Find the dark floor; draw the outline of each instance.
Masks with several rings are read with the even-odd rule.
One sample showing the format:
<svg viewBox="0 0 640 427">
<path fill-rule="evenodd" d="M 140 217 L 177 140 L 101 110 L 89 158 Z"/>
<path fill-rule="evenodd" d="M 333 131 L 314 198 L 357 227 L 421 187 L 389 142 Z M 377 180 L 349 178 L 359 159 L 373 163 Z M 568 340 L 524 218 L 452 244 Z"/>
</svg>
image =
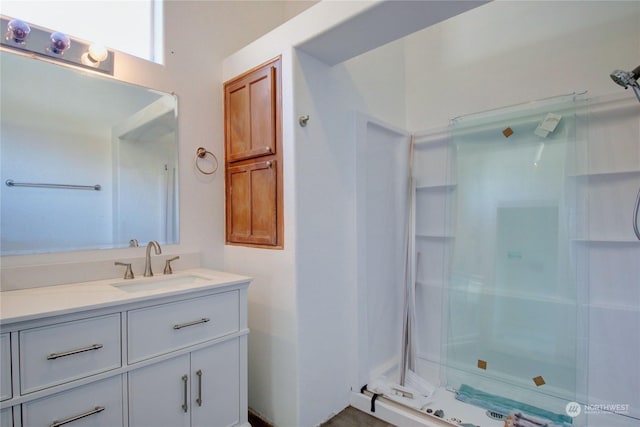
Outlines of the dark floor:
<svg viewBox="0 0 640 427">
<path fill-rule="evenodd" d="M 349 406 L 329 420 L 321 425 L 321 427 L 396 427 L 391 424 L 382 421 L 368 414 Z M 261 419 L 251 412 L 249 414 L 249 422 L 252 427 L 275 427 Z"/>
<path fill-rule="evenodd" d="M 325 423 L 322 424 L 321 427 L 395 427 L 394 425 L 387 423 L 359 410 L 349 406 Z"/>
</svg>

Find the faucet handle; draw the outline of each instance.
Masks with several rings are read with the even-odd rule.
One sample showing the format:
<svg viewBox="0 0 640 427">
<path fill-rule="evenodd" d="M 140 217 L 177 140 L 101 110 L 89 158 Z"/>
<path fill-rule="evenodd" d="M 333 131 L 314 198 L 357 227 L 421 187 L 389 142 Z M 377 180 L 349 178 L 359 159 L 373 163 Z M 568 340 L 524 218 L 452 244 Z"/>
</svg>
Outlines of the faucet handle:
<svg viewBox="0 0 640 427">
<path fill-rule="evenodd" d="M 130 263 L 115 262 L 114 265 L 126 266 L 126 269 L 124 276 L 124 279 L 134 279 L 134 274 L 132 270 L 132 264 Z"/>
<path fill-rule="evenodd" d="M 173 272 L 171 266 L 171 262 L 176 260 L 180 258 L 179 256 L 176 256 L 172 258 L 166 260 L 165 264 L 164 273 L 165 275 L 172 274 Z"/>
</svg>

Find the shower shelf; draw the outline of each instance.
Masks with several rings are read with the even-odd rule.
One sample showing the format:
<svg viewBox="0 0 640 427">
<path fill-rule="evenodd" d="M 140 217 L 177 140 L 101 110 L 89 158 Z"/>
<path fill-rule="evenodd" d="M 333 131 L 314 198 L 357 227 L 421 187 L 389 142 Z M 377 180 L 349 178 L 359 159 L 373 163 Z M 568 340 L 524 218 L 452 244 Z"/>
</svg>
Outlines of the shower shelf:
<svg viewBox="0 0 640 427">
<path fill-rule="evenodd" d="M 586 304 L 583 306 L 592 309 L 610 311 L 610 310 L 617 311 L 622 311 L 636 313 L 640 312 L 640 308 L 636 306 L 628 305 L 617 304 L 605 303 L 592 303 L 590 304 Z"/>
<path fill-rule="evenodd" d="M 575 243 L 586 244 L 621 244 L 628 245 L 626 244 L 636 245 L 640 244 L 640 240 L 630 239 L 632 238 L 626 239 L 604 238 L 590 238 L 592 239 L 584 238 L 571 239 L 571 241 Z"/>
<path fill-rule="evenodd" d="M 449 235 L 440 234 L 428 233 L 416 233 L 415 236 L 416 238 L 427 239 L 436 239 L 440 240 L 453 239 L 455 238 L 455 236 Z"/>
<path fill-rule="evenodd" d="M 420 185 L 416 186 L 416 191 L 441 190 L 444 189 L 448 190 L 452 190 L 456 188 L 458 184 L 427 184 L 425 185 Z"/>
<path fill-rule="evenodd" d="M 571 305 L 575 305 L 576 301 L 569 298 L 544 295 L 524 292 L 516 292 L 492 289 L 490 288 L 471 288 L 463 286 L 449 286 L 445 288 L 449 291 L 468 294 L 483 295 L 516 300 L 524 300 L 528 301 L 548 304 Z"/>
<path fill-rule="evenodd" d="M 612 176 L 625 175 L 629 175 L 640 174 L 640 169 L 631 169 L 627 170 L 614 171 L 586 172 L 582 172 L 566 176 L 572 178 L 596 178 L 600 177 L 604 178 Z"/>
</svg>

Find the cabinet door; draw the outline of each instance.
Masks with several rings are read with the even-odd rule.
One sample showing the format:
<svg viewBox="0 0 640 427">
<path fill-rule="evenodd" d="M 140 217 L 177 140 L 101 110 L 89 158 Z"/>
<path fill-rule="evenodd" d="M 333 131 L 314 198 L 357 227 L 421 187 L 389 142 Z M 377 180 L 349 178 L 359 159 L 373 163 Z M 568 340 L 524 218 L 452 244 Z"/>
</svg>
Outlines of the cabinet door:
<svg viewBox="0 0 640 427">
<path fill-rule="evenodd" d="M 226 161 L 230 162 L 258 156 L 268 155 L 276 153 L 277 123 L 277 87 L 277 66 L 272 63 L 267 65 L 248 74 L 235 81 L 225 85 Z"/>
<path fill-rule="evenodd" d="M 9 407 L 4 409 L 0 410 L 0 426 L 5 427 L 12 427 L 14 426 L 13 421 L 13 412 L 12 414 L 13 408 Z"/>
<path fill-rule="evenodd" d="M 272 160 L 227 167 L 227 238 L 228 242 L 273 245 L 277 245 L 277 226 L 278 222 L 277 209 L 277 160 Z"/>
<path fill-rule="evenodd" d="M 5 400 L 12 397 L 12 386 L 11 358 L 9 334 L 2 334 L 0 337 L 0 400 Z"/>
<path fill-rule="evenodd" d="M 144 367 L 128 373 L 129 409 L 129 427 L 156 427 L 160 426 L 183 427 L 189 426 L 191 409 L 189 391 L 189 355 L 185 355 Z"/>
<path fill-rule="evenodd" d="M 236 338 L 192 353 L 191 358 L 191 371 L 192 383 L 191 387 L 192 401 L 192 426 L 197 427 L 201 426 L 214 427 L 237 425 L 240 421 L 240 388 L 239 384 L 240 378 L 239 339 Z"/>
</svg>

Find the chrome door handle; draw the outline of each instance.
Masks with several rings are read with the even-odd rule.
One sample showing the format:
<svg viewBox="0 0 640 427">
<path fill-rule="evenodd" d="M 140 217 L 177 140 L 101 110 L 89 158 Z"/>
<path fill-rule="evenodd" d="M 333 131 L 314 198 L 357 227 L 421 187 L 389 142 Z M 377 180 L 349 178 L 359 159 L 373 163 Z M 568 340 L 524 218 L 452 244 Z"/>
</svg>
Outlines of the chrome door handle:
<svg viewBox="0 0 640 427">
<path fill-rule="evenodd" d="M 203 376 L 202 370 L 199 370 L 195 372 L 198 377 L 198 397 L 196 400 L 196 404 L 197 402 L 198 406 L 202 406 L 202 374 Z"/>
<path fill-rule="evenodd" d="M 184 387 L 184 400 L 182 406 L 182 410 L 186 413 L 188 410 L 188 376 L 183 374 L 182 379 Z"/>
<path fill-rule="evenodd" d="M 203 323 L 209 322 L 211 320 L 208 318 L 202 318 L 197 320 L 180 324 L 173 325 L 173 329 L 178 330 L 187 327 Z"/>
<path fill-rule="evenodd" d="M 98 406 L 93 409 L 88 411 L 81 414 L 76 415 L 60 421 L 57 420 L 50 424 L 50 427 L 58 427 L 78 420 L 104 411 L 106 408 L 102 406 Z"/>
<path fill-rule="evenodd" d="M 103 346 L 102 344 L 93 344 L 93 345 L 82 348 L 71 350 L 66 352 L 58 353 L 51 353 L 51 354 L 47 356 L 47 360 L 53 360 L 59 358 L 77 354 L 80 353 L 95 350 L 97 350 L 104 347 Z"/>
</svg>

